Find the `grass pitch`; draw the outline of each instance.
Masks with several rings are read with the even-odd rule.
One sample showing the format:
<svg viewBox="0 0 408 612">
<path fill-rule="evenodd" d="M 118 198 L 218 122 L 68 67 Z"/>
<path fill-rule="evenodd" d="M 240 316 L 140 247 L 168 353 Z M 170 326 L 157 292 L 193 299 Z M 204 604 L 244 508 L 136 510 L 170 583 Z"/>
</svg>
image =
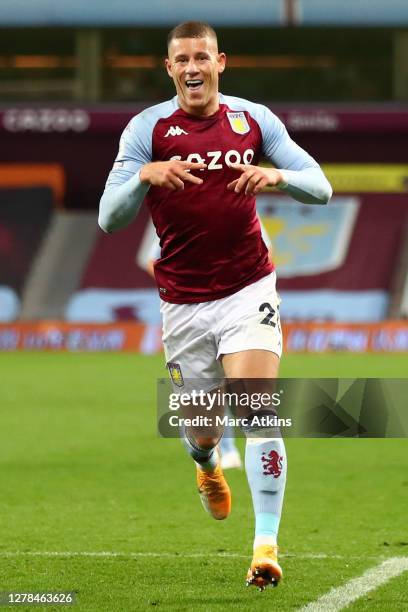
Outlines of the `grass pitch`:
<svg viewBox="0 0 408 612">
<path fill-rule="evenodd" d="M 251 556 L 253 518 L 250 498 L 244 472 L 230 470 L 227 474 L 233 493 L 233 511 L 228 521 L 216 522 L 204 513 L 195 490 L 194 469 L 179 441 L 157 438 L 155 418 L 155 380 L 164 374 L 162 358 L 124 355 L 0 354 L 1 389 L 0 496 L 0 591 L 77 591 L 77 610 L 126 611 L 138 610 L 235 611 L 296 610 L 389 557 L 408 556 L 407 506 L 408 499 L 407 440 L 287 440 L 289 474 L 280 538 L 284 579 L 279 588 L 262 593 L 244 587 L 244 579 Z M 361 376 L 406 377 L 408 370 L 408 356 L 340 355 L 286 356 L 282 366 L 282 376 Z M 353 603 L 349 610 L 408 610 L 408 572 Z M 44 610 L 62 609 L 50 605 Z"/>
</svg>

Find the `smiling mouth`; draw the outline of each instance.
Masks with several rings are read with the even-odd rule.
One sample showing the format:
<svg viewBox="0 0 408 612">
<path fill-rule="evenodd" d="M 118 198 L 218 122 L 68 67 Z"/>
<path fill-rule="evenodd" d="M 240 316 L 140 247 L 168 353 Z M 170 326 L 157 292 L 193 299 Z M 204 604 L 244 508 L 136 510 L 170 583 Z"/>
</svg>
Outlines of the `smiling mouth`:
<svg viewBox="0 0 408 612">
<path fill-rule="evenodd" d="M 203 85 L 203 81 L 202 80 L 194 79 L 190 79 L 192 80 L 187 80 L 186 83 L 187 88 L 191 91 L 198 91 L 201 87 Z"/>
</svg>

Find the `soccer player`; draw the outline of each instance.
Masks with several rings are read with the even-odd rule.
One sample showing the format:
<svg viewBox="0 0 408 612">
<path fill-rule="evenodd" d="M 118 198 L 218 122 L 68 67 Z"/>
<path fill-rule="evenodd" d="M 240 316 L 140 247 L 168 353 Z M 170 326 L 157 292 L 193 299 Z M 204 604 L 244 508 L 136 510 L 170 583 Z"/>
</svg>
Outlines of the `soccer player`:
<svg viewBox="0 0 408 612">
<path fill-rule="evenodd" d="M 111 232 L 126 226 L 133 220 L 143 201 L 149 208 L 161 245 L 161 257 L 155 265 L 155 275 L 161 300 L 164 351 L 173 383 L 180 387 L 189 379 L 208 380 L 209 390 L 214 380 L 222 378 L 243 380 L 243 387 L 253 379 L 272 380 L 277 378 L 282 345 L 274 270 L 262 239 L 255 206 L 255 196 L 268 184 L 302 202 L 309 204 L 326 204 L 332 195 L 331 187 L 316 161 L 292 141 L 280 120 L 266 106 L 219 93 L 219 78 L 226 65 L 226 55 L 218 50 L 216 33 L 207 23 L 187 22 L 175 27 L 168 36 L 167 72 L 174 82 L 177 95 L 170 100 L 147 109 L 132 119 L 122 135 L 118 154 L 101 199 L 99 223 L 104 231 Z M 250 424 L 243 429 L 247 439 L 245 465 L 255 513 L 255 533 L 252 562 L 247 574 L 247 583 L 263 589 L 269 584 L 276 585 L 283 574 L 277 556 L 277 539 L 286 479 L 286 454 L 282 437 L 258 436 Z M 196 464 L 198 487 L 204 506 L 215 519 L 226 519 L 231 509 L 231 494 L 219 463 L 216 437 L 194 436 L 186 429 L 185 444 Z M 275 166 L 267 169 L 258 166 L 262 154 Z"/>
<path fill-rule="evenodd" d="M 220 465 L 223 470 L 235 468 L 242 469 L 242 464 L 241 457 L 238 449 L 235 443 L 234 436 L 234 427 L 226 425 L 223 434 L 219 443 L 220 457 Z M 160 259 L 161 253 L 159 238 L 155 232 L 151 221 L 150 220 L 147 233 L 149 240 L 143 258 L 138 259 L 139 264 L 150 276 L 154 277 L 154 265 L 156 261 Z M 268 249 L 268 253 L 271 260 L 273 252 L 272 243 L 268 234 L 260 218 L 259 221 L 262 239 Z M 230 411 L 226 412 L 231 416 Z"/>
</svg>

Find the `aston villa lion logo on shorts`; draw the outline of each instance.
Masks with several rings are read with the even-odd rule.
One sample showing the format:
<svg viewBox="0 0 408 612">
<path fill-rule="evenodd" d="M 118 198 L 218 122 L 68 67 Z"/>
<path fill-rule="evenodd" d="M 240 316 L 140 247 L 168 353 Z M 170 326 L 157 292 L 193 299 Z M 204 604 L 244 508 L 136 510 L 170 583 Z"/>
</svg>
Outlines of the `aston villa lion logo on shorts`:
<svg viewBox="0 0 408 612">
<path fill-rule="evenodd" d="M 178 363 L 168 362 L 167 365 L 172 381 L 175 385 L 179 387 L 183 387 L 184 386 L 184 382 L 182 374 L 180 365 Z"/>
<path fill-rule="evenodd" d="M 250 127 L 247 120 L 244 112 L 227 112 L 227 116 L 232 129 L 235 133 L 240 134 L 245 134 L 250 131 Z"/>
</svg>

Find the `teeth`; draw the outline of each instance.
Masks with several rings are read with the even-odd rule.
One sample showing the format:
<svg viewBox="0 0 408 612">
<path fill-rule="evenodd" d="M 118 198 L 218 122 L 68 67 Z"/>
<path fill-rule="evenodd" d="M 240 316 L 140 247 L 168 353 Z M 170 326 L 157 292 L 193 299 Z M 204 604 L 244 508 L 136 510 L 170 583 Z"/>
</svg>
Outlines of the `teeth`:
<svg viewBox="0 0 408 612">
<path fill-rule="evenodd" d="M 201 85 L 204 82 L 200 80 L 190 80 L 185 82 L 188 87 L 193 86 Z"/>
</svg>

